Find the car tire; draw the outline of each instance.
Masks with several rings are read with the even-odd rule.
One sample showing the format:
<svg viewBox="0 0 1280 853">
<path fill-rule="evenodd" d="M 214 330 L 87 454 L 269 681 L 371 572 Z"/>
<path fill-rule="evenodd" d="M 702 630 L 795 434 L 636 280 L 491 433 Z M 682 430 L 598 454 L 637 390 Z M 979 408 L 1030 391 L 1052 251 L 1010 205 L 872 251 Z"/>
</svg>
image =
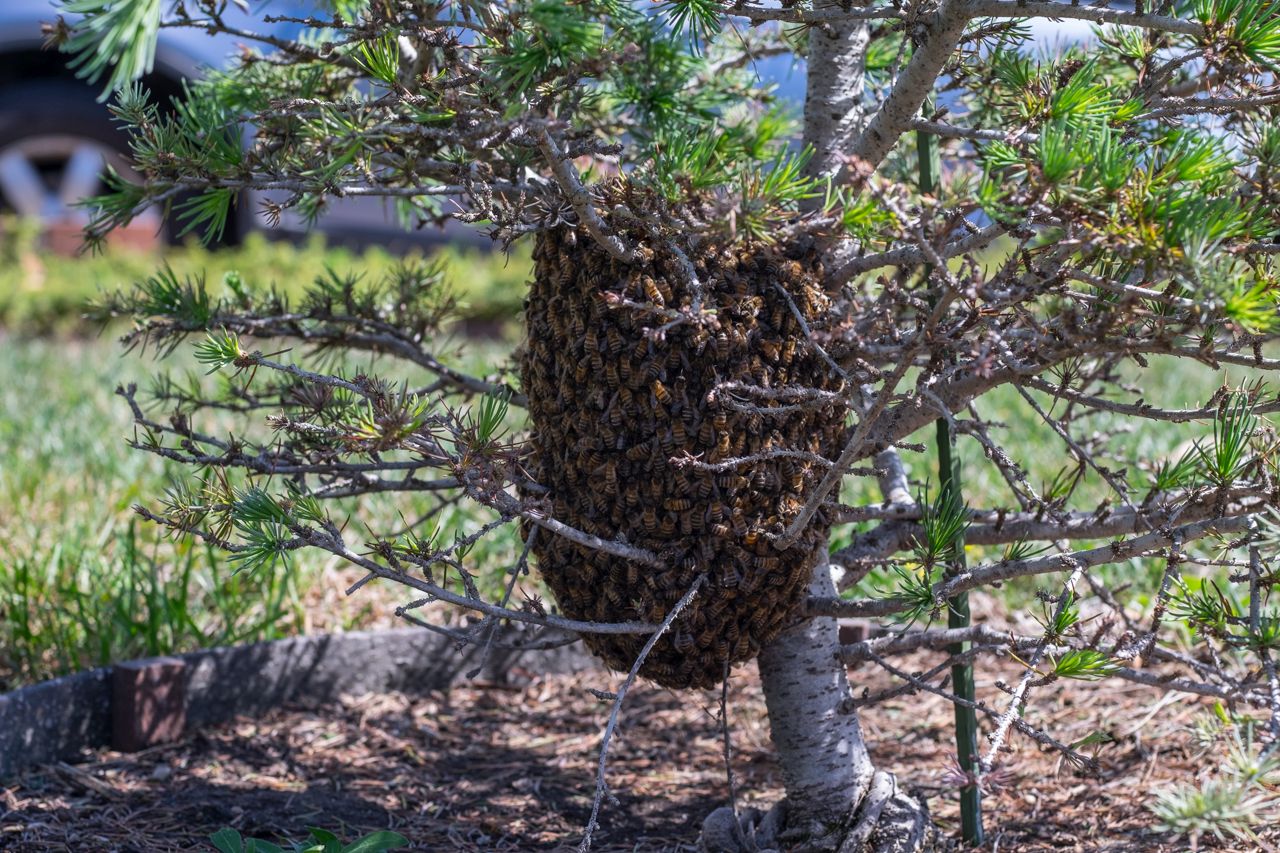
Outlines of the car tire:
<svg viewBox="0 0 1280 853">
<path fill-rule="evenodd" d="M 102 192 L 104 165 L 109 164 L 127 178 L 134 174 L 128 162 L 128 137 L 112 118 L 106 103 L 97 102 L 94 89 L 76 81 L 49 80 L 11 86 L 0 91 L 0 215 L 16 215 L 38 221 L 43 243 L 54 251 L 74 251 L 82 242 L 82 230 L 90 217 L 87 210 L 73 206 L 76 200 Z M 176 239 L 176 229 L 153 209 L 113 234 L 111 240 L 140 248 L 157 248 Z M 221 242 L 234 240 L 234 224 L 230 222 Z"/>
</svg>

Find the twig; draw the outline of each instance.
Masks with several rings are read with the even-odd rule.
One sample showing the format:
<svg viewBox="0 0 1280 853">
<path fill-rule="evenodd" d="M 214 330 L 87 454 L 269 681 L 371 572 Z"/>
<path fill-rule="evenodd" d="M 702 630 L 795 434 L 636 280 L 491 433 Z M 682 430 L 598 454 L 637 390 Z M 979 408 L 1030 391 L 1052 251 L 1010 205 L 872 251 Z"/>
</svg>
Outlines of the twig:
<svg viewBox="0 0 1280 853">
<path fill-rule="evenodd" d="M 651 650 L 683 610 L 693 599 L 706 580 L 706 574 L 700 574 L 684 596 L 678 601 L 641 650 L 620 688 L 614 696 L 610 715 L 603 735 L 597 771 L 595 792 L 591 814 L 581 843 L 578 848 L 579 853 L 587 853 L 591 847 L 592 836 L 598 825 L 599 812 L 607 790 L 605 777 L 609 747 L 618 722 L 622 705 L 627 693 L 637 678 L 639 671 Z"/>
</svg>

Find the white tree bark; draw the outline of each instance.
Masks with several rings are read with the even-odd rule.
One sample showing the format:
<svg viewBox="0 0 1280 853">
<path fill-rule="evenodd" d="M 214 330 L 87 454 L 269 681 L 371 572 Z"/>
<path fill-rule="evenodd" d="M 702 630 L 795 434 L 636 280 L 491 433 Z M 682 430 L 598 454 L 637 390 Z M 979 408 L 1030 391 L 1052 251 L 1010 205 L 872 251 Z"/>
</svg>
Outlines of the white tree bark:
<svg viewBox="0 0 1280 853">
<path fill-rule="evenodd" d="M 838 629 L 834 619 L 819 616 L 788 629 L 763 650 L 758 660 L 777 759 L 783 776 L 787 799 L 765 814 L 753 809 L 737 816 L 728 808 L 717 809 L 704 821 L 702 843 L 706 853 L 770 853 L 782 850 L 821 853 L 920 853 L 931 849 L 937 835 L 924 803 L 900 789 L 893 775 L 874 769 L 851 701 L 853 697 L 845 666 L 837 659 Z M 824 551 L 818 557 L 809 591 L 811 595 L 833 596 L 835 587 Z"/>
<path fill-rule="evenodd" d="M 817 617 L 788 629 L 763 650 L 758 659 L 775 749 L 786 790 L 785 806 L 767 816 L 751 815 L 732 820 L 721 812 L 719 825 L 709 818 L 706 845 L 708 850 L 754 850 L 767 848 L 846 851 L 917 851 L 927 849 L 934 835 L 926 807 L 900 790 L 893 776 L 874 769 L 852 703 L 853 697 L 845 666 L 837 660 L 838 628 L 834 618 Z M 809 43 L 804 139 L 814 152 L 808 170 L 813 176 L 836 176 L 846 171 L 849 157 L 866 138 L 866 111 L 863 88 L 868 31 L 864 23 L 848 22 L 832 27 L 813 27 Z M 825 549 L 815 556 L 814 574 L 809 590 L 811 596 L 834 596 L 835 588 Z M 946 25 L 933 47 L 950 52 L 957 38 Z M 827 0 L 818 6 L 839 6 L 843 0 Z"/>
<path fill-rule="evenodd" d="M 803 140 L 813 153 L 806 170 L 813 177 L 837 175 L 845 164 L 845 157 L 862 131 L 865 117 L 864 98 L 865 55 L 869 39 L 867 23 L 854 21 L 828 26 L 814 27 L 810 32 L 807 61 Z M 825 0 L 816 7 L 839 7 L 841 3 Z"/>
<path fill-rule="evenodd" d="M 758 660 L 774 743 L 787 792 L 788 823 L 831 823 L 849 818 L 870 788 L 874 772 L 856 715 L 851 706 L 852 695 L 844 666 L 835 659 L 838 642 L 837 621 L 830 618 L 813 618 L 785 631 L 761 652 Z M 835 587 L 826 558 L 819 559 L 809 590 L 810 595 L 835 595 Z"/>
<path fill-rule="evenodd" d="M 834 618 L 815 618 L 787 630 L 762 651 L 758 659 L 775 747 L 787 790 L 788 825 L 813 827 L 848 820 L 869 789 L 874 773 L 856 715 L 846 702 L 852 698 L 845 667 L 837 662 L 838 630 Z M 809 34 L 804 115 L 804 142 L 814 151 L 808 169 L 813 176 L 834 176 L 843 170 L 847 153 L 863 131 L 866 110 L 864 96 L 865 57 L 870 35 L 865 22 L 850 21 L 830 26 L 814 27 Z M 832 595 L 835 589 L 825 552 L 817 556 L 809 595 Z M 822 0 L 816 7 L 839 7 L 842 0 Z"/>
</svg>

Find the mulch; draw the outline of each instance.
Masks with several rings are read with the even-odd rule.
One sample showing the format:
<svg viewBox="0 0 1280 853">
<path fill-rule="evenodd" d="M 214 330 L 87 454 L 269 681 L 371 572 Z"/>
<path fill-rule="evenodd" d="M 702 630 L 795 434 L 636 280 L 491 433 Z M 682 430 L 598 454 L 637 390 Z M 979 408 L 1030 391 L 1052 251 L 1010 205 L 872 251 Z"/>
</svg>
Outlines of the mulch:
<svg viewBox="0 0 1280 853">
<path fill-rule="evenodd" d="M 391 828 L 412 839 L 413 849 L 481 851 L 572 850 L 589 816 L 600 736 L 609 706 L 589 691 L 618 685 L 612 673 L 528 678 L 523 686 L 467 684 L 445 695 L 353 697 L 328 708 L 291 708 L 190 734 L 184 741 L 128 755 L 103 750 L 86 756 L 84 762 L 40 768 L 0 788 L 0 851 L 212 851 L 207 836 L 225 825 L 254 836 L 299 840 L 314 825 L 352 837 L 374 829 Z M 1190 849 L 1186 839 L 1156 833 L 1149 805 L 1156 790 L 1218 764 L 1212 748 L 1197 747 L 1190 724 L 1209 707 L 1201 701 L 1112 684 L 1046 688 L 1032 707 L 1030 720 L 1068 743 L 1101 729 L 1114 740 L 1098 751 L 1099 775 L 1082 777 L 1060 758 L 1015 733 L 1004 767 L 1005 785 L 986 799 L 989 851 L 1178 851 Z M 595 849 L 602 851 L 693 851 L 702 817 L 728 800 L 717 692 L 673 692 L 641 683 L 628 696 L 621 733 L 611 753 L 608 778 L 617 802 L 605 806 Z M 861 714 L 875 761 L 927 794 L 936 819 L 950 833 L 959 825 L 951 778 L 951 706 L 936 696 L 899 697 Z M 753 666 L 735 676 L 730 694 L 733 766 L 740 804 L 766 807 L 781 795 L 781 779 L 771 756 L 765 710 Z M 1242 851 L 1268 848 L 1211 837 L 1200 839 L 1200 849 Z M 852 673 L 858 684 L 875 690 L 891 683 L 881 672 L 864 667 Z M 1000 697 L 988 674 L 979 687 L 994 704 Z M 1262 843 L 1280 846 L 1279 828 Z"/>
</svg>

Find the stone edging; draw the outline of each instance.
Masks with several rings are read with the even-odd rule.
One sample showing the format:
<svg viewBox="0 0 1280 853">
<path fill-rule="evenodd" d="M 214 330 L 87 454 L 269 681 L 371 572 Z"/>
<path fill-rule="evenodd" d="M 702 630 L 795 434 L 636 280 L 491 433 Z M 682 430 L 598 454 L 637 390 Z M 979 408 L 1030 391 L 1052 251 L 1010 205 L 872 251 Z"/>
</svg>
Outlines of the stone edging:
<svg viewBox="0 0 1280 853">
<path fill-rule="evenodd" d="M 114 745 L 133 749 L 171 737 L 177 732 L 224 722 L 240 715 L 259 715 L 287 703 L 316 704 L 333 701 L 345 694 L 376 692 L 421 692 L 444 689 L 474 666 L 480 651 L 472 645 L 459 650 L 455 641 L 424 629 L 393 630 L 312 636 L 200 651 L 171 657 L 130 662 L 70 675 L 0 695 L 0 780 L 37 765 L 78 758 L 84 750 Z M 559 649 L 521 652 L 492 649 L 479 678 L 504 682 L 514 667 L 522 665 L 537 672 L 565 673 L 594 667 L 594 662 L 577 644 Z"/>
</svg>

